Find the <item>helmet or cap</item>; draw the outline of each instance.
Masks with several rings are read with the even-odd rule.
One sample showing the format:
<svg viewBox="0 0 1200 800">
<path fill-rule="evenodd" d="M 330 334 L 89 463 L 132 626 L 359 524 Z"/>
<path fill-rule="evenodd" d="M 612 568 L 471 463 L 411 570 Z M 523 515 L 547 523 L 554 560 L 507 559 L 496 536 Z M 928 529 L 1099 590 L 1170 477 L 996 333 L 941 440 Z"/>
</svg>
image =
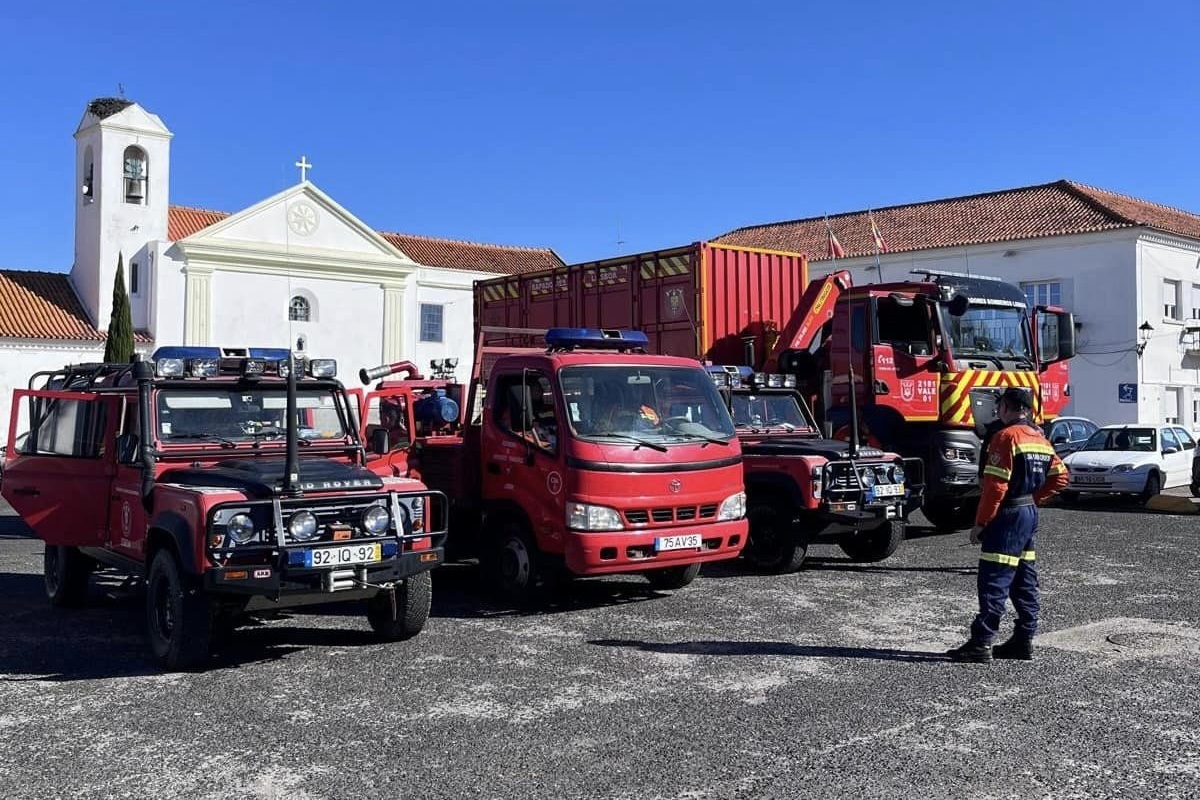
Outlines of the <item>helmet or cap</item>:
<svg viewBox="0 0 1200 800">
<path fill-rule="evenodd" d="M 1033 406 L 1032 390 L 1026 388 L 1010 387 L 1005 389 L 1000 398 L 1000 401 L 1012 409 L 1019 409 L 1032 410 Z"/>
</svg>

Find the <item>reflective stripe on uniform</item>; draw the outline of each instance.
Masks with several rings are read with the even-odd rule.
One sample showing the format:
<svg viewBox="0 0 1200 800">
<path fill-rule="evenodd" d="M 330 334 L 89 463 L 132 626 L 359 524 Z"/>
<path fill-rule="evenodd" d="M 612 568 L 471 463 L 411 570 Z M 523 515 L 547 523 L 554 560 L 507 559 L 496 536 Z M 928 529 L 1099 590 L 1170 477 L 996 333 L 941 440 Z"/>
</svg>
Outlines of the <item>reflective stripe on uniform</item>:
<svg viewBox="0 0 1200 800">
<path fill-rule="evenodd" d="M 1031 562 L 1036 560 L 1036 552 L 1032 550 L 1021 551 L 1020 560 L 1025 561 Z"/>
<path fill-rule="evenodd" d="M 1011 471 L 1007 469 L 997 466 L 989 465 L 984 468 L 984 474 L 993 476 L 1005 481 L 1009 480 L 1011 476 Z"/>
<path fill-rule="evenodd" d="M 980 561 L 987 561 L 997 563 L 1008 566 L 1015 567 L 1019 566 L 1020 561 L 1019 557 L 1001 553 L 981 552 L 980 557 Z"/>
<path fill-rule="evenodd" d="M 1023 442 L 1015 442 L 1013 446 L 1013 452 L 1020 454 L 1025 454 L 1030 453 L 1047 455 L 1052 456 L 1055 454 L 1053 448 L 1048 444 L 1039 442 L 1025 441 Z"/>
<path fill-rule="evenodd" d="M 1068 468 L 1061 461 L 1056 464 L 1052 464 L 1047 473 L 1049 475 L 1054 475 L 1063 474 L 1068 472 Z"/>
</svg>

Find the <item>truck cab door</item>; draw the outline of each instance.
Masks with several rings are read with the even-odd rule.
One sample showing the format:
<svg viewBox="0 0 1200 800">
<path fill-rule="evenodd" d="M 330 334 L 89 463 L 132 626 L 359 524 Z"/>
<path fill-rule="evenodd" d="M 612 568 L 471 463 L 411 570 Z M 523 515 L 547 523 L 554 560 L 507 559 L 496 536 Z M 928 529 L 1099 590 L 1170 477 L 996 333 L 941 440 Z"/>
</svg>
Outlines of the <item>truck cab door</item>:
<svg viewBox="0 0 1200 800">
<path fill-rule="evenodd" d="M 490 416 L 485 419 L 481 451 L 483 477 L 482 490 L 485 499 L 509 498 L 519 503 L 529 520 L 540 547 L 551 552 L 562 552 L 561 533 L 565 510 L 562 459 L 559 440 L 560 420 L 552 383 L 546 374 L 537 370 L 525 369 L 507 374 L 498 374 L 493 379 Z"/>
<path fill-rule="evenodd" d="M 113 479 L 117 397 L 74 392 L 42 390 L 15 390 L 13 396 L 6 464 L 0 491 L 40 539 L 51 545 L 103 547 L 107 539 L 111 488 Z"/>
<path fill-rule="evenodd" d="M 144 555 L 147 527 L 147 512 L 142 500 L 141 488 L 144 471 L 140 456 L 138 404 L 135 397 L 122 398 L 116 409 L 119 422 L 115 430 L 114 476 L 108 524 L 108 544 L 113 550 L 136 560 L 141 560 Z"/>
</svg>

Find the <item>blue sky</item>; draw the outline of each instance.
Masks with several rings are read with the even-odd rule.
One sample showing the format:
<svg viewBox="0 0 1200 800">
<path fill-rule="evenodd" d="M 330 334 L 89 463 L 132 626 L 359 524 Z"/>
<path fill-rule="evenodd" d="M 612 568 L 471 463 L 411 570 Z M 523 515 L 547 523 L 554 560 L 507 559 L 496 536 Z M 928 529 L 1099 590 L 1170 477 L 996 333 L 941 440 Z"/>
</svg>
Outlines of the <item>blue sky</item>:
<svg viewBox="0 0 1200 800">
<path fill-rule="evenodd" d="M 498 243 L 553 247 L 568 262 L 687 243 L 741 226 L 1070 179 L 1200 213 L 1200 50 L 1191 39 L 1200 27 L 1200 4 L 1192 0 L 1157 2 L 850 2 L 514 2 L 166 3 L 11 3 L 0 6 L 0 62 L 10 97 L 0 118 L 0 168 L 8 178 L 0 195 L 0 268 L 64 271 L 71 267 L 74 193 L 72 134 L 89 99 L 118 91 L 160 116 L 173 131 L 171 202 L 234 212 L 296 182 L 301 153 L 315 165 L 310 179 L 377 229 Z"/>
</svg>

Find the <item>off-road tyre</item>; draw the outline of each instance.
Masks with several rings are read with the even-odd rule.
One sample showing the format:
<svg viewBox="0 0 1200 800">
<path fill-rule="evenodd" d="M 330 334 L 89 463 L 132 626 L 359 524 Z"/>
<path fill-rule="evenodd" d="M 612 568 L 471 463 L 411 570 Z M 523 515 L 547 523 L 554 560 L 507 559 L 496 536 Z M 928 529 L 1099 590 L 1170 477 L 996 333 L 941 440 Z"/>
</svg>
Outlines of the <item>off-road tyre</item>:
<svg viewBox="0 0 1200 800">
<path fill-rule="evenodd" d="M 892 555 L 904 539 L 906 524 L 901 520 L 890 520 L 877 528 L 867 531 L 847 535 L 839 543 L 842 550 L 853 561 L 867 563 L 883 561 Z"/>
<path fill-rule="evenodd" d="M 1148 476 L 1145 486 L 1141 494 L 1141 498 L 1144 502 L 1149 500 L 1161 492 L 1162 484 L 1161 477 L 1157 471 L 1152 471 Z"/>
<path fill-rule="evenodd" d="M 651 586 L 656 589 L 663 590 L 675 590 L 683 588 L 692 583 L 700 573 L 701 567 L 700 562 L 691 564 L 667 567 L 648 571 L 644 573 Z"/>
<path fill-rule="evenodd" d="M 757 571 L 769 574 L 780 574 L 793 572 L 800 567 L 806 555 L 807 543 L 797 529 L 792 510 L 769 504 L 751 506 L 748 514 L 749 528 L 748 540 L 743 552 L 743 558 Z"/>
<path fill-rule="evenodd" d="M 162 668 L 171 671 L 192 670 L 203 666 L 210 654 L 213 625 L 212 601 L 195 580 L 183 574 L 177 558 L 168 548 L 162 548 L 155 553 L 148 573 L 146 591 L 147 636 L 152 655 Z"/>
<path fill-rule="evenodd" d="M 972 502 L 962 503 L 952 503 L 927 499 L 921 509 L 927 520 L 941 533 L 949 533 L 961 530 L 966 530 L 973 526 L 976 503 Z"/>
<path fill-rule="evenodd" d="M 506 519 L 484 534 L 484 547 L 481 565 L 488 583 L 493 592 L 502 598 L 520 604 L 532 602 L 543 585 L 545 576 L 544 558 L 531 533 L 521 523 Z"/>
<path fill-rule="evenodd" d="M 430 614 L 432 594 L 432 581 L 431 572 L 427 571 L 409 577 L 400 585 L 388 590 L 381 591 L 367 601 L 367 618 L 377 637 L 384 641 L 400 641 L 410 639 L 422 631 Z"/>
<path fill-rule="evenodd" d="M 43 562 L 46 593 L 51 605 L 55 607 L 77 607 L 85 604 L 87 597 L 89 577 L 94 568 L 95 562 L 74 547 L 46 544 Z"/>
</svg>

